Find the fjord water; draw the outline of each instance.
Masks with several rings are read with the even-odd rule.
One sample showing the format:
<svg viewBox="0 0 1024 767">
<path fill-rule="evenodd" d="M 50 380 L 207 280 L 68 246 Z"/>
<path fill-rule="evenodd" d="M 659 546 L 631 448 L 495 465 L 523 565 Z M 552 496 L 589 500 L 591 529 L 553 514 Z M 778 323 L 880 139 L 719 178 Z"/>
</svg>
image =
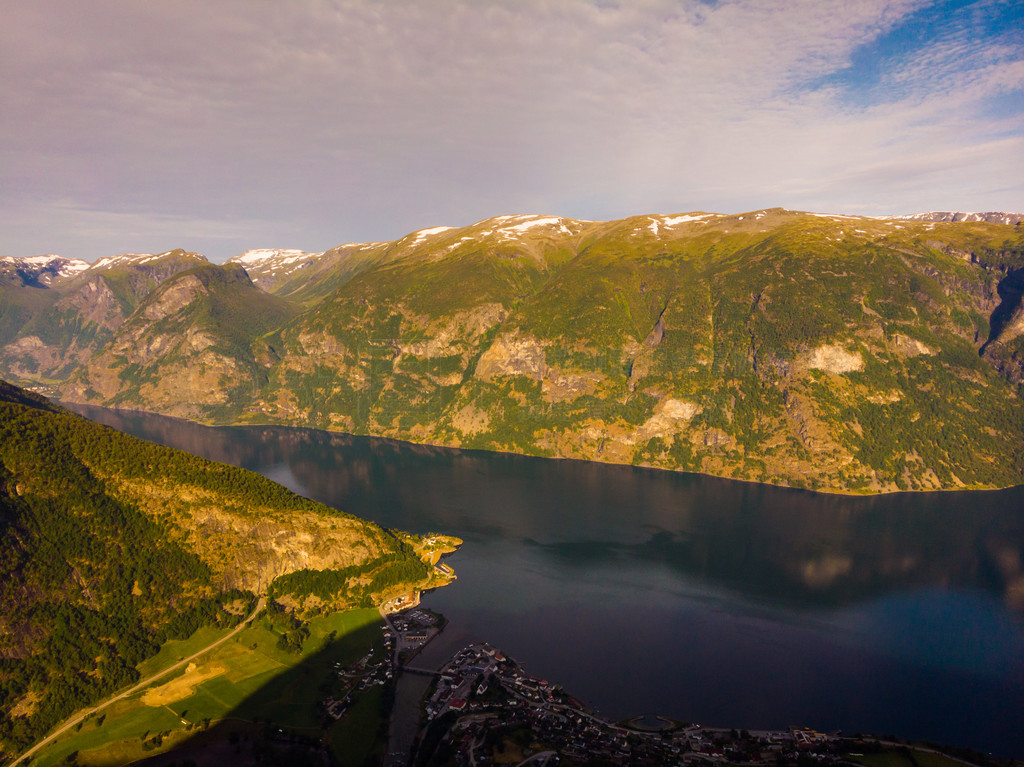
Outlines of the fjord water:
<svg viewBox="0 0 1024 767">
<path fill-rule="evenodd" d="M 824 730 L 862 731 L 952 743 L 1008 756 L 1024 757 L 1024 490 L 844 497 L 637 468 L 443 449 L 300 429 L 255 427 L 211 428 L 162 417 L 76 407 L 81 413 L 134 435 L 257 471 L 309 497 L 398 529 L 459 535 L 466 544 L 448 560 L 459 576 L 454 584 L 424 596 L 424 604 L 446 614 L 452 623 L 426 652 L 427 661 L 469 641 L 486 640 L 516 657 L 530 673 L 551 679 L 613 719 L 653 712 L 707 725 L 754 729 L 804 725 Z"/>
</svg>

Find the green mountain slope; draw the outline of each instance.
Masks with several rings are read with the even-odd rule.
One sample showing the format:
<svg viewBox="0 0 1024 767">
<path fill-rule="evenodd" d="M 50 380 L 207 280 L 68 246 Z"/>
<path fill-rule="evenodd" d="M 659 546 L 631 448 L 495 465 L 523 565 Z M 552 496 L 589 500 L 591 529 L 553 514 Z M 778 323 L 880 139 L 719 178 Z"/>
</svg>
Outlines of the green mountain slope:
<svg viewBox="0 0 1024 767">
<path fill-rule="evenodd" d="M 1003 309 L 1009 318 L 999 338 L 1011 333 L 1020 314 L 1005 286 L 1019 275 L 1009 263 L 987 268 L 977 258 L 1020 251 L 1020 235 L 1011 227 L 986 224 L 921 224 L 817 216 L 774 210 L 739 216 L 638 217 L 604 225 L 554 221 L 501 236 L 455 230 L 433 235 L 429 248 L 364 272 L 277 334 L 280 356 L 255 407 L 270 420 L 476 448 L 643 464 L 816 488 L 863 491 L 1016 484 L 1024 473 L 1024 422 L 1013 375 L 978 354 L 990 336 L 989 318 Z"/>
<path fill-rule="evenodd" d="M 270 378 L 264 392 L 274 393 L 273 403 L 261 396 L 256 407 L 266 415 L 361 433 L 427 433 L 430 422 L 446 409 L 494 331 L 515 304 L 539 290 L 558 266 L 572 256 L 573 244 L 543 236 L 512 244 L 492 232 L 494 219 L 463 230 L 416 233 L 390 246 L 381 264 L 354 277 L 328 297 L 274 334 L 270 340 L 280 359 L 270 367 Z"/>
<path fill-rule="evenodd" d="M 74 401 L 151 410 L 221 423 L 262 422 L 303 425 L 448 445 L 647 465 L 821 489 L 862 492 L 1011 485 L 1024 480 L 1024 429 L 1019 388 L 1024 378 L 1024 240 L 1020 225 L 832 216 L 773 209 L 731 216 L 701 212 L 590 223 L 546 216 L 501 216 L 466 227 L 423 229 L 394 242 L 342 246 L 325 254 L 249 259 L 285 306 L 240 278 L 237 264 L 203 268 L 237 270 L 216 290 L 196 285 L 188 301 L 164 311 L 163 296 L 182 293 L 182 275 L 150 295 L 61 387 L 62 396 Z M 253 318 L 240 325 L 210 316 L 217 301 L 249 306 Z"/>
<path fill-rule="evenodd" d="M 186 637 L 203 624 L 229 625 L 240 620 L 279 576 L 293 574 L 273 590 L 278 599 L 309 603 L 310 584 L 330 583 L 335 587 L 321 596 L 320 605 L 373 604 L 396 586 L 426 581 L 430 569 L 414 550 L 415 540 L 295 495 L 261 476 L 141 441 L 87 421 L 6 383 L 0 383 L 0 754 L 22 748 L 74 710 L 138 678 L 137 664 L 170 638 Z"/>
<path fill-rule="evenodd" d="M 310 254 L 297 251 L 251 251 L 229 259 L 227 263 L 236 263 L 244 268 L 254 283 L 262 289 L 300 305 L 309 306 L 313 305 L 361 272 L 384 260 L 391 243 L 350 243 L 332 249 L 320 254 Z"/>
</svg>

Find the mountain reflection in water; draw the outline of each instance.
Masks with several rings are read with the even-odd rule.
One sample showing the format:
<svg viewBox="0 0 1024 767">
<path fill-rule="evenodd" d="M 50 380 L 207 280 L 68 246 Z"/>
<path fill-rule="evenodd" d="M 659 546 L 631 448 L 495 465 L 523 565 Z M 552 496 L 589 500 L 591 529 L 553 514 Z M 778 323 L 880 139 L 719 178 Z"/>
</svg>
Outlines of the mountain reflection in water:
<svg viewBox="0 0 1024 767">
<path fill-rule="evenodd" d="M 1024 490 L 847 497 L 630 467 L 453 450 L 300 429 L 269 427 L 208 428 L 173 419 L 75 406 L 77 411 L 128 433 L 262 473 L 300 493 L 392 528 L 459 535 L 467 544 L 450 559 L 460 580 L 424 598 L 453 621 L 433 652 L 470 640 L 485 639 L 511 653 L 531 672 L 557 681 L 613 718 L 656 713 L 709 724 L 753 728 L 805 724 L 819 728 L 892 733 L 962 744 L 1007 755 L 1024 756 L 1020 711 L 1024 706 Z"/>
</svg>

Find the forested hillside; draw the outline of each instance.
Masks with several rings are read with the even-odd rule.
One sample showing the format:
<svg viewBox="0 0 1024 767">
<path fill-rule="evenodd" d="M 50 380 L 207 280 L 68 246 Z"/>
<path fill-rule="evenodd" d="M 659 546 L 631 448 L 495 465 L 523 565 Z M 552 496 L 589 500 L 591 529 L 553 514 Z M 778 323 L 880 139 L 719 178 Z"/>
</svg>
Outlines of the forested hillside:
<svg viewBox="0 0 1024 767">
<path fill-rule="evenodd" d="M 310 591 L 305 582 L 341 574 L 317 603 L 329 608 L 374 603 L 391 588 L 419 584 L 429 577 L 430 567 L 413 551 L 414 537 L 392 532 L 296 495 L 258 475 L 139 440 L 82 419 L 34 395 L 0 381 L 0 752 L 19 750 L 76 709 L 139 678 L 136 666 L 168 639 L 189 636 L 199 625 L 230 625 L 242 619 L 279 576 L 301 570 L 307 573 L 273 588 L 276 598 L 302 601 Z"/>
</svg>

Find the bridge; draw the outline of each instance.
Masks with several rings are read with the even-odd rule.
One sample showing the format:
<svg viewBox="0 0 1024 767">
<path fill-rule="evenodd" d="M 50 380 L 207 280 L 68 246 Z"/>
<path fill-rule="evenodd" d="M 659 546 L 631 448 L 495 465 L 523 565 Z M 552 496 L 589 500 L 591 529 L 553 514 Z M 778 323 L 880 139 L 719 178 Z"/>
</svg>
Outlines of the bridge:
<svg viewBox="0 0 1024 767">
<path fill-rule="evenodd" d="M 433 677 L 441 675 L 439 671 L 406 665 L 401 667 L 403 672 Z"/>
</svg>

